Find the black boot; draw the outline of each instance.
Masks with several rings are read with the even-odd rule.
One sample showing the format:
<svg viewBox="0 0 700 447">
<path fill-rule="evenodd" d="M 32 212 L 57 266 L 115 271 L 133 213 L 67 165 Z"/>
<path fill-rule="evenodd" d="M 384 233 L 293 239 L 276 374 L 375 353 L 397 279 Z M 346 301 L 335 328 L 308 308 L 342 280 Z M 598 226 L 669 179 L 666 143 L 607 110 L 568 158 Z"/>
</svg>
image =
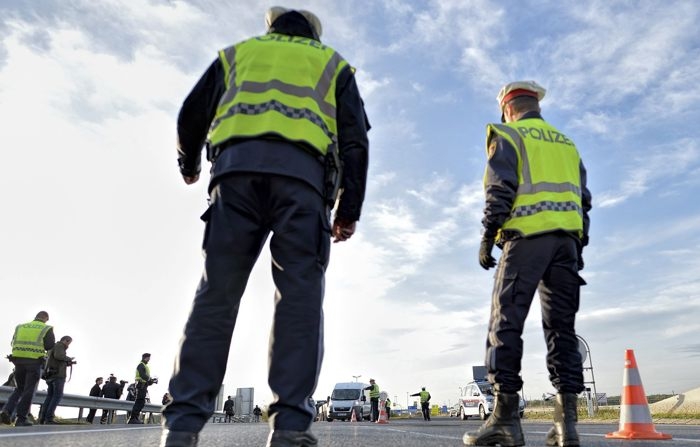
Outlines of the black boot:
<svg viewBox="0 0 700 447">
<path fill-rule="evenodd" d="M 318 442 L 315 436 L 309 431 L 273 430 L 268 437 L 267 447 L 314 447 L 318 446 Z"/>
<path fill-rule="evenodd" d="M 164 429 L 162 433 L 160 447 L 196 447 L 198 442 L 198 434 L 189 432 L 176 432 Z"/>
<path fill-rule="evenodd" d="M 494 446 L 499 445 L 503 447 L 516 447 L 525 445 L 524 437 L 521 428 L 519 414 L 519 395 L 515 393 L 512 394 L 508 393 L 496 392 L 494 402 L 494 408 L 493 413 L 477 432 L 471 433 L 466 433 L 463 438 L 464 444 L 470 446 Z"/>
<path fill-rule="evenodd" d="M 579 438 L 576 430 L 577 416 L 577 395 L 572 393 L 559 393 L 556 397 L 554 413 L 554 425 L 549 431 L 546 438 L 546 445 L 562 447 L 579 446 Z"/>
</svg>

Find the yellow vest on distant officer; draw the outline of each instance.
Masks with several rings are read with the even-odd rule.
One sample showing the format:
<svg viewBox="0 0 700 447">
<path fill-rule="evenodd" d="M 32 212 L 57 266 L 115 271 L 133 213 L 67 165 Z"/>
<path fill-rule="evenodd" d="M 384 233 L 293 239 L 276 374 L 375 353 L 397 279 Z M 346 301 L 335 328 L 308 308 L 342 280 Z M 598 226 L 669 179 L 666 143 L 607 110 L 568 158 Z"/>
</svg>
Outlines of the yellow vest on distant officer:
<svg viewBox="0 0 700 447">
<path fill-rule="evenodd" d="M 369 394 L 370 396 L 370 398 L 378 398 L 380 394 L 380 390 L 379 386 L 375 383 L 376 384 L 373 384 Z"/>
<path fill-rule="evenodd" d="M 420 402 L 423 403 L 428 401 L 428 396 L 430 396 L 430 393 L 427 391 L 422 391 L 419 393 L 420 397 Z"/>
<path fill-rule="evenodd" d="M 137 367 L 136 371 L 135 380 L 137 382 L 146 382 L 146 379 L 142 378 Z M 146 374 L 150 379 L 150 369 L 147 363 L 146 363 L 142 361 L 140 364 L 143 364 L 146 370 Z"/>
<path fill-rule="evenodd" d="M 253 138 L 263 136 L 270 136 L 307 144 L 324 156 L 331 145 L 337 145 L 336 100 L 335 96 L 337 76 L 347 63 L 336 51 L 314 39 L 272 33 L 263 36 L 255 37 L 219 51 L 219 58 L 225 73 L 226 90 L 219 103 L 208 137 L 208 144 L 212 147 L 223 145 L 233 138 Z"/>
<path fill-rule="evenodd" d="M 12 357 L 38 359 L 45 356 L 46 352 L 44 348 L 44 337 L 52 327 L 41 321 L 35 320 L 30 322 L 23 324 L 17 326 L 12 341 Z"/>
<path fill-rule="evenodd" d="M 515 149 L 518 160 L 518 188 L 510 215 L 499 231 L 497 241 L 503 230 L 513 230 L 525 237 L 559 230 L 575 233 L 581 238 L 583 234 L 583 215 L 581 194 L 580 157 L 574 143 L 552 126 L 540 119 L 527 119 L 505 124 L 488 124 L 487 129 L 487 152 L 490 141 L 495 134 L 508 141 Z"/>
</svg>

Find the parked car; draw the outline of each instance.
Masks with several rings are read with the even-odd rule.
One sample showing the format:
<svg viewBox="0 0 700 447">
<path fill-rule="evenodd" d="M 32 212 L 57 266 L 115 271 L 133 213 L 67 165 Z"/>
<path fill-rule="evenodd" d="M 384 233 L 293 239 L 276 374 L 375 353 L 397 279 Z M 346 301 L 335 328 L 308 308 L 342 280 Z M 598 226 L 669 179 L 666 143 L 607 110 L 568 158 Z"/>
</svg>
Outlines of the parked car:
<svg viewBox="0 0 700 447">
<path fill-rule="evenodd" d="M 471 417 L 477 416 L 482 420 L 487 419 L 493 411 L 494 403 L 494 397 L 492 385 L 486 381 L 474 381 L 468 383 L 463 389 L 459 403 L 459 416 L 463 421 Z M 523 417 L 526 403 L 520 395 L 519 404 L 519 411 L 520 417 Z"/>
<path fill-rule="evenodd" d="M 456 417 L 460 416 L 461 404 L 459 400 L 456 404 L 451 407 L 448 411 L 449 417 Z"/>
</svg>

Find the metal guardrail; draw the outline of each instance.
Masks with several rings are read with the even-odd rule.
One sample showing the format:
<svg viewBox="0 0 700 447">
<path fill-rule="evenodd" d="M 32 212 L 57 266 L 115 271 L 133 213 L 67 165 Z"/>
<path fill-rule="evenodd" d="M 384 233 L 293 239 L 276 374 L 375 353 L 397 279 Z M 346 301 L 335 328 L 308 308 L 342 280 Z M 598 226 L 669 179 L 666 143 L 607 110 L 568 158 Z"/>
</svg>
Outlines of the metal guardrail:
<svg viewBox="0 0 700 447">
<path fill-rule="evenodd" d="M 82 419 L 82 410 L 85 409 L 109 410 L 130 412 L 135 402 L 129 401 L 98 397 L 69 394 L 64 394 L 59 404 L 60 407 L 70 407 L 79 409 L 79 414 L 78 419 Z M 142 411 L 149 414 L 149 420 L 153 419 L 152 414 L 157 414 L 161 413 L 163 406 L 159 404 L 146 403 Z M 0 386 L 0 402 L 7 402 L 14 389 L 14 387 Z M 36 405 L 42 405 L 46 397 L 47 391 L 36 391 L 32 403 Z"/>
</svg>

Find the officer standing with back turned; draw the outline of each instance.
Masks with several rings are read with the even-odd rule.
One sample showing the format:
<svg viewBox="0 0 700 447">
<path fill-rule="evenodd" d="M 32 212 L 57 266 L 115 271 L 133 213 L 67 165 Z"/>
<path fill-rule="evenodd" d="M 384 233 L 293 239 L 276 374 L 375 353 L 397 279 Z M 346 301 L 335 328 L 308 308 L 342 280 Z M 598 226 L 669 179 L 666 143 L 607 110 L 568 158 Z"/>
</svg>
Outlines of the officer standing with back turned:
<svg viewBox="0 0 700 447">
<path fill-rule="evenodd" d="M 466 445 L 522 446 L 524 442 L 519 416 L 519 391 L 523 384 L 520 373 L 523 350 L 522 331 L 535 291 L 539 291 L 542 313 L 542 324 L 548 351 L 546 359 L 551 383 L 557 390 L 553 427 L 546 436 L 547 446 L 578 446 L 576 403 L 578 394 L 584 389 L 582 363 L 574 326 L 579 304 L 580 285 L 586 284 L 577 273 L 583 268 L 582 249 L 588 242 L 589 216 L 591 196 L 586 184 L 586 171 L 574 142 L 541 118 L 539 102 L 545 96 L 545 89 L 533 81 L 519 81 L 505 85 L 498 95 L 503 124 L 488 124 L 487 129 L 487 164 L 484 179 L 486 201 L 483 221 L 484 231 L 479 253 L 479 264 L 487 270 L 497 264 L 491 254 L 494 243 L 503 249 L 495 276 L 485 360 L 489 380 L 494 386 L 495 406 L 492 415 L 477 432 L 465 434 L 463 440 Z"/>
<path fill-rule="evenodd" d="M 214 410 L 214 400 L 223 382 L 231 340 L 241 299 L 250 273 L 270 233 L 273 279 L 276 287 L 274 319 L 270 342 L 268 382 L 275 398 L 269 407 L 270 432 L 267 447 L 317 446 L 317 441 L 309 429 L 316 414 L 308 399 L 315 391 L 323 355 L 323 314 L 324 278 L 329 256 L 331 235 L 337 243 L 353 236 L 364 198 L 368 160 L 367 120 L 351 66 L 336 51 L 320 41 L 321 22 L 312 12 L 273 7 L 265 14 L 267 33 L 224 48 L 183 103 L 178 119 L 180 173 L 188 185 L 199 179 L 201 150 L 205 140 L 212 167 L 209 187 L 210 207 L 202 217 L 206 224 L 204 240 L 205 267 L 185 329 L 169 389 L 174 400 L 163 410 L 165 419 L 161 447 L 195 447 L 200 431 Z M 329 218 L 339 187 L 342 191 L 332 226 Z"/>
<path fill-rule="evenodd" d="M 55 346 L 55 337 L 52 326 L 46 324 L 49 319 L 47 311 L 40 311 L 36 315 L 34 320 L 17 326 L 11 343 L 12 349 L 10 360 L 15 366 L 15 379 L 16 385 L 15 389 L 8 399 L 0 413 L 0 421 L 4 424 L 11 424 L 11 414 L 16 411 L 16 417 L 15 426 L 29 426 L 33 425 L 27 419 L 37 385 L 40 379 L 47 352 Z"/>
</svg>

